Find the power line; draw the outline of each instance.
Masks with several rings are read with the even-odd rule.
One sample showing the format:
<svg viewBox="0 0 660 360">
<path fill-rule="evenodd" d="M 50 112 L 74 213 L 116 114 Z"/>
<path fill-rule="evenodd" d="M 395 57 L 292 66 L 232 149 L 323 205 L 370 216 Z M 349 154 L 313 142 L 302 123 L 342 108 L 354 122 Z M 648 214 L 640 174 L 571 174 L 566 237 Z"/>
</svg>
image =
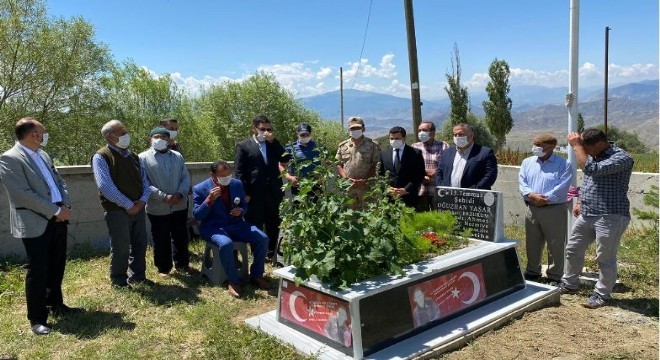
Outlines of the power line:
<svg viewBox="0 0 660 360">
<path fill-rule="evenodd" d="M 354 74 L 351 84 L 351 89 L 353 89 L 355 79 L 360 69 L 362 56 L 366 41 L 369 24 L 373 0 L 370 0 L 368 16 L 364 32 L 362 47 L 360 53 L 360 55 L 358 61 L 358 65 Z"/>
</svg>

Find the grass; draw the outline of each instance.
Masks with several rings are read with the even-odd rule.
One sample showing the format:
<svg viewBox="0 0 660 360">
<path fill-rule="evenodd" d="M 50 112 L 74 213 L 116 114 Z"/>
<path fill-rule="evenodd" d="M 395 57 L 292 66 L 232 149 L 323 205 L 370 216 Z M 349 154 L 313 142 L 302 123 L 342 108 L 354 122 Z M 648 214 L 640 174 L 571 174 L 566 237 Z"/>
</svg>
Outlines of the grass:
<svg viewBox="0 0 660 360">
<path fill-rule="evenodd" d="M 624 234 L 618 253 L 618 271 L 620 284 L 615 285 L 613 297 L 613 305 L 657 319 L 659 315 L 659 301 L 658 235 L 657 231 L 650 227 L 641 227 L 629 227 Z M 526 264 L 525 241 L 524 227 L 520 225 L 505 226 L 505 237 L 518 240 L 518 245 L 517 249 L 520 263 L 523 270 Z M 595 244 L 591 244 L 586 252 L 585 263 L 586 271 L 598 273 L 598 266 L 595 260 Z M 580 294 L 586 297 L 593 293 L 593 286 L 581 288 Z M 547 264 L 547 254 L 544 250 L 544 264 Z"/>
<path fill-rule="evenodd" d="M 174 274 L 167 278 L 158 278 L 152 265 L 148 267 L 148 277 L 158 282 L 155 287 L 140 287 L 130 290 L 118 290 L 110 287 L 107 271 L 109 261 L 106 255 L 85 255 L 68 260 L 63 289 L 67 305 L 85 308 L 85 313 L 65 318 L 49 318 L 55 330 L 51 335 L 38 337 L 31 334 L 25 314 L 24 283 L 24 270 L 22 264 L 7 260 L 0 268 L 0 358 L 139 359 L 198 359 L 202 358 L 225 359 L 303 359 L 292 347 L 283 345 L 273 338 L 244 325 L 243 320 L 275 308 L 277 302 L 274 291 L 270 293 L 250 287 L 246 289 L 245 299 L 237 300 L 229 297 L 223 287 L 212 287 L 198 276 Z M 191 245 L 192 254 L 203 253 L 203 243 L 196 242 Z M 200 259 L 195 257 L 191 265 L 200 268 Z M 147 259 L 153 259 L 150 251 Z"/>
<path fill-rule="evenodd" d="M 141 287 L 131 290 L 118 290 L 110 287 L 107 273 L 108 257 L 90 249 L 81 249 L 68 262 L 63 287 L 67 304 L 85 309 L 84 313 L 65 318 L 50 318 L 55 330 L 51 335 L 38 337 L 31 334 L 25 315 L 24 282 L 24 265 L 15 259 L 0 262 L 0 358 L 105 359 L 205 359 L 304 359 L 293 348 L 243 324 L 244 319 L 275 309 L 277 302 L 275 294 L 252 288 L 247 289 L 245 299 L 237 300 L 228 296 L 224 288 L 210 286 L 199 277 L 175 274 L 167 278 L 158 278 L 149 261 L 148 276 L 158 282 L 154 288 Z M 649 230 L 631 227 L 625 234 L 620 251 L 620 279 L 624 285 L 616 295 L 614 305 L 652 317 L 658 318 L 658 237 L 649 235 Z M 523 226 L 506 226 L 506 237 L 519 240 L 518 253 L 523 267 L 526 262 Z M 197 255 L 203 253 L 203 243 L 193 242 L 191 252 Z M 587 253 L 587 267 L 593 267 L 594 250 L 592 246 Z M 201 259 L 194 255 L 191 264 L 199 269 Z M 592 289 L 583 288 L 584 296 L 588 295 Z"/>
</svg>

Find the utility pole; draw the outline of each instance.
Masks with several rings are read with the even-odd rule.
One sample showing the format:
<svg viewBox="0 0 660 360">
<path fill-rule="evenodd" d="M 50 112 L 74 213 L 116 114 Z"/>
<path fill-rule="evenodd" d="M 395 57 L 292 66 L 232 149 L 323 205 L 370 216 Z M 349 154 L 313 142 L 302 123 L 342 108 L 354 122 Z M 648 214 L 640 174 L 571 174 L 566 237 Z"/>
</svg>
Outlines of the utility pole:
<svg viewBox="0 0 660 360">
<path fill-rule="evenodd" d="M 343 67 L 340 67 L 340 116 L 341 120 L 340 120 L 342 128 L 343 130 L 344 126 L 344 109 L 343 88 Z"/>
<path fill-rule="evenodd" d="M 604 79 L 604 132 L 607 137 L 608 131 L 607 121 L 608 113 L 608 76 L 609 62 L 608 58 L 609 48 L 609 33 L 610 27 L 605 27 L 605 56 Z"/>
<path fill-rule="evenodd" d="M 569 93 L 566 95 L 565 104 L 568 109 L 568 132 L 575 132 L 577 129 L 578 103 L 578 66 L 579 44 L 579 0 L 570 0 L 570 15 L 569 38 Z M 568 159 L 571 164 L 573 177 L 572 175 L 571 185 L 575 187 L 577 183 L 576 164 L 576 158 L 574 150 L 568 144 Z M 567 236 L 570 236 L 572 227 L 575 221 L 570 210 L 567 215 L 568 219 Z M 572 209 L 576 201 L 574 198 L 570 203 L 570 209 Z"/>
<path fill-rule="evenodd" d="M 418 134 L 418 127 L 420 126 L 422 117 L 421 112 L 421 104 L 419 80 L 416 41 L 415 32 L 412 0 L 404 0 L 408 49 L 410 74 L 413 127 L 413 132 L 416 139 Z"/>
</svg>

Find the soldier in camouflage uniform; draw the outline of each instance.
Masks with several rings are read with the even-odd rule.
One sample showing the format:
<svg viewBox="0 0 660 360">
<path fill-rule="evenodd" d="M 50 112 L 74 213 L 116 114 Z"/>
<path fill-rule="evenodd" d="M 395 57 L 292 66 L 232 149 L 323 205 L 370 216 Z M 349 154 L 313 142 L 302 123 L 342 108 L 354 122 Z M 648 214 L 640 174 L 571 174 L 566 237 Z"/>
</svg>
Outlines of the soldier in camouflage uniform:
<svg viewBox="0 0 660 360">
<path fill-rule="evenodd" d="M 365 128 L 363 120 L 359 117 L 350 117 L 348 123 L 351 138 L 340 143 L 338 149 L 336 156 L 339 162 L 337 169 L 339 175 L 350 180 L 353 184 L 347 194 L 355 199 L 353 206 L 355 208 L 362 208 L 365 203 L 365 195 L 369 190 L 369 184 L 368 179 L 374 176 L 376 172 L 376 167 L 379 161 L 379 145 L 373 140 L 363 135 Z"/>
</svg>

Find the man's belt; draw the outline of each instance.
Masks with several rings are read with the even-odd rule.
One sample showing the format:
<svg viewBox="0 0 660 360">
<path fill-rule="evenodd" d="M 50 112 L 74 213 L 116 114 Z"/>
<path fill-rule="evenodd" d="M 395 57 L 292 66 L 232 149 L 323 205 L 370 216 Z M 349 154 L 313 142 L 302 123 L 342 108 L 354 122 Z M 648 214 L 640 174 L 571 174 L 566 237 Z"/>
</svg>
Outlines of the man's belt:
<svg viewBox="0 0 660 360">
<path fill-rule="evenodd" d="M 558 203 L 550 204 L 546 204 L 538 206 L 533 204 L 530 202 L 526 200 L 524 201 L 526 205 L 535 206 L 533 207 L 543 208 L 558 205 L 563 205 L 561 204 L 556 204 Z"/>
</svg>

